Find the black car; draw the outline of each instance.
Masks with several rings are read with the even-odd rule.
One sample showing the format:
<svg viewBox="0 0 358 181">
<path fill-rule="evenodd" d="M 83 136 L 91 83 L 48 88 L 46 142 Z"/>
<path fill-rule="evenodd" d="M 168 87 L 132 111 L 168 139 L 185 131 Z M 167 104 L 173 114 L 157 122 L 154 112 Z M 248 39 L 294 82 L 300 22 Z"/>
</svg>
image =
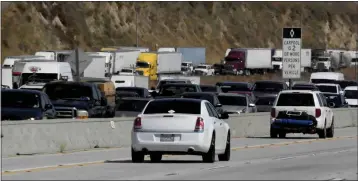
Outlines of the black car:
<svg viewBox="0 0 358 181">
<path fill-rule="evenodd" d="M 142 112 L 142 111 L 146 105 L 150 100 L 153 100 L 150 98 L 132 97 L 123 97 L 125 98 L 121 98 L 120 102 L 118 104 L 116 111 L 116 117 L 135 117 Z"/>
<path fill-rule="evenodd" d="M 358 86 L 358 85 L 357 81 L 347 80 L 340 80 L 335 82 L 340 85 L 340 86 L 343 91 L 346 87 L 351 86 Z"/>
<path fill-rule="evenodd" d="M 214 71 L 214 75 L 236 75 L 236 72 L 235 72 L 233 67 L 231 65 L 219 64 L 215 64 L 213 65 Z"/>
<path fill-rule="evenodd" d="M 348 104 L 345 99 L 343 95 L 341 94 L 332 93 L 328 93 L 324 92 L 326 93 L 322 93 L 326 98 L 326 100 L 329 105 L 334 105 L 332 106 L 330 107 L 332 108 L 345 108 L 349 107 Z"/>
<path fill-rule="evenodd" d="M 182 94 L 182 98 L 187 98 L 200 99 L 209 101 L 216 109 L 219 114 L 223 113 L 222 105 L 221 105 L 219 100 L 216 94 L 215 93 L 207 92 L 187 92 L 189 93 L 184 93 Z"/>
<path fill-rule="evenodd" d="M 57 113 L 57 117 L 62 118 L 70 118 L 77 117 L 77 111 L 79 110 L 88 112 L 88 116 L 89 118 L 114 116 L 115 112 L 115 107 L 113 108 L 113 112 L 108 115 L 108 110 L 107 100 L 104 96 L 99 89 L 96 84 L 92 83 L 84 82 L 75 82 L 59 81 L 55 81 L 46 84 L 43 89 L 43 90 L 49 97 L 51 101 L 54 106 Z"/>
<path fill-rule="evenodd" d="M 48 119 L 52 119 L 56 118 L 56 112 L 51 102 L 46 94 L 40 91 L 34 90 L 12 89 L 2 89 L 1 92 L 2 96 L 1 103 L 1 121 L 10 120 L 35 120 Z"/>
<path fill-rule="evenodd" d="M 221 88 L 223 93 L 234 93 L 239 94 L 248 95 L 248 97 L 252 100 L 256 99 L 255 98 L 252 91 L 252 84 L 247 82 L 219 82 L 215 84 Z"/>
<path fill-rule="evenodd" d="M 116 93 L 123 92 L 132 92 L 137 93 L 140 97 L 144 98 L 148 98 L 151 97 L 149 92 L 148 89 L 140 87 L 117 87 L 116 89 Z"/>
<path fill-rule="evenodd" d="M 259 97 L 255 100 L 255 104 L 257 109 L 257 112 L 270 112 L 274 102 L 276 98 L 276 96 L 262 96 L 264 97 Z"/>
<path fill-rule="evenodd" d="M 173 84 L 164 84 L 159 91 L 158 96 L 157 98 L 162 97 L 160 98 L 167 97 L 179 97 L 185 92 L 202 92 L 199 85 L 193 84 L 186 84 L 177 83 Z"/>
<path fill-rule="evenodd" d="M 294 90 L 308 90 L 319 91 L 318 87 L 314 84 L 310 83 L 297 83 L 293 85 L 291 89 Z"/>
<path fill-rule="evenodd" d="M 252 88 L 253 93 L 255 97 L 270 96 L 277 96 L 278 93 L 283 90 L 288 90 L 289 88 L 287 84 L 285 82 L 281 81 L 262 80 L 255 82 Z"/>
<path fill-rule="evenodd" d="M 210 92 L 218 94 L 223 92 L 222 91 L 221 87 L 214 85 L 200 85 L 200 87 L 203 93 L 204 92 Z"/>
</svg>

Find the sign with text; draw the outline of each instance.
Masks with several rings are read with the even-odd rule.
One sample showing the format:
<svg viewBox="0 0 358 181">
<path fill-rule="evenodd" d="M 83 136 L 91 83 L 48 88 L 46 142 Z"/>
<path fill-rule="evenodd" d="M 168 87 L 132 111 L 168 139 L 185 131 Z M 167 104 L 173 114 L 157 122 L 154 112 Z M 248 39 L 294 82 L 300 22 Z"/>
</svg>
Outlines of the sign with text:
<svg viewBox="0 0 358 181">
<path fill-rule="evenodd" d="M 283 28 L 283 33 L 282 64 L 282 78 L 285 79 L 299 79 L 301 76 L 301 28 Z"/>
</svg>

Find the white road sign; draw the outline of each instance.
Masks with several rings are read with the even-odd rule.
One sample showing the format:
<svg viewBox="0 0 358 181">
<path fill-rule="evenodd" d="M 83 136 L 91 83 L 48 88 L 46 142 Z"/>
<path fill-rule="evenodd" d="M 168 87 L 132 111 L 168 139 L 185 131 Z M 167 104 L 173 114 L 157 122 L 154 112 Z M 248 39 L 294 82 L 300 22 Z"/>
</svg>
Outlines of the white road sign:
<svg viewBox="0 0 358 181">
<path fill-rule="evenodd" d="M 283 44 L 282 53 L 283 51 L 282 60 L 282 78 L 285 79 L 299 79 L 301 76 L 301 28 L 283 28 Z"/>
</svg>

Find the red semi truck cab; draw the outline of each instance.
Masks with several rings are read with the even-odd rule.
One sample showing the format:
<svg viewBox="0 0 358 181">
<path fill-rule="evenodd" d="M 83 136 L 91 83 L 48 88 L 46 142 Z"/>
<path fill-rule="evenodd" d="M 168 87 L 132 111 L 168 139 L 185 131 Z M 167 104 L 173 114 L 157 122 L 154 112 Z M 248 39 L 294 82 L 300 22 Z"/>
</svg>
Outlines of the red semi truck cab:
<svg viewBox="0 0 358 181">
<path fill-rule="evenodd" d="M 245 68 L 246 55 L 246 51 L 242 49 L 234 49 L 229 52 L 229 53 L 225 58 L 225 64 L 227 65 L 231 65 L 236 73 L 237 75 L 240 71 L 242 74 L 242 72 Z"/>
</svg>

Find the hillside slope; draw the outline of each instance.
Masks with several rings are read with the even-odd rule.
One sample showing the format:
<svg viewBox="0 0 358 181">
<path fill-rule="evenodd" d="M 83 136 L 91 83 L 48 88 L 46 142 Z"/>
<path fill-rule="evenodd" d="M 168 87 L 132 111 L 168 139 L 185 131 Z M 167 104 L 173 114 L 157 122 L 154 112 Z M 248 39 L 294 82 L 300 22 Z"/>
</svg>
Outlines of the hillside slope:
<svg viewBox="0 0 358 181">
<path fill-rule="evenodd" d="M 355 49 L 356 45 L 355 40 L 357 36 L 357 4 L 350 2 L 331 3 L 317 2 L 307 2 L 302 4 L 290 2 L 164 2 L 144 2 L 138 3 L 128 2 L 17 2 L 12 3 L 2 10 L 2 61 L 4 56 L 26 54 L 33 54 L 36 50 L 49 49 L 69 49 L 78 44 L 82 48 L 87 50 L 112 45 L 120 45 L 133 46 L 136 41 L 136 8 L 138 13 L 138 23 L 139 45 L 154 48 L 158 46 L 205 46 L 207 50 L 207 62 L 216 62 L 221 59 L 226 49 L 230 47 L 281 47 L 281 28 L 287 26 L 299 26 L 302 19 L 303 35 L 303 46 L 315 48 L 344 48 Z"/>
</svg>

